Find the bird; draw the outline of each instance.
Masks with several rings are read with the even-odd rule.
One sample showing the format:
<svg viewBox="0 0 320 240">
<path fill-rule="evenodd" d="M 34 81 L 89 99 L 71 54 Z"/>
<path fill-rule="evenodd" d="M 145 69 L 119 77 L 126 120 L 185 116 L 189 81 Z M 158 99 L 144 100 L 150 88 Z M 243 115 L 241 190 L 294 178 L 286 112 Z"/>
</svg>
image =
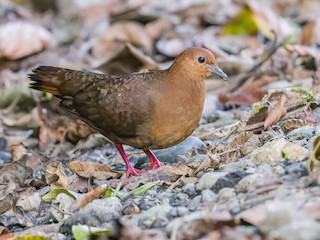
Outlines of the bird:
<svg viewBox="0 0 320 240">
<path fill-rule="evenodd" d="M 143 150 L 150 160 L 150 165 L 144 170 L 156 169 L 163 165 L 156 157 L 151 150 L 168 148 L 181 142 L 191 135 L 198 125 L 202 114 L 205 96 L 205 77 L 215 74 L 224 80 L 228 80 L 228 76 L 219 68 L 215 57 L 212 52 L 204 48 L 192 47 L 185 50 L 175 58 L 170 67 L 164 70 L 137 72 L 128 74 L 112 75 L 96 73 L 88 71 L 81 71 L 49 66 L 40 66 L 32 70 L 32 73 L 28 74 L 30 81 L 29 88 L 49 93 L 60 99 L 59 106 L 66 112 L 85 122 L 91 127 L 113 142 L 120 154 L 126 166 L 126 177 L 133 175 L 141 175 L 144 171 L 132 167 L 122 146 L 127 145 Z"/>
</svg>

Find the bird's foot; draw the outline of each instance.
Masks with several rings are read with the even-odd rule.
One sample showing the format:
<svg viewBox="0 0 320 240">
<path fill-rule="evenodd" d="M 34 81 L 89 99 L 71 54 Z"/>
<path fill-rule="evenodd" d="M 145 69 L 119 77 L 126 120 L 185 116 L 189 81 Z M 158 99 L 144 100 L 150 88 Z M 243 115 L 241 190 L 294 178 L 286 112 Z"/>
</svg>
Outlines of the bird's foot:
<svg viewBox="0 0 320 240">
<path fill-rule="evenodd" d="M 149 150 L 144 150 L 144 151 L 149 158 L 150 160 L 150 165 L 145 169 L 146 171 L 149 170 L 153 170 L 160 167 L 164 165 L 164 164 L 160 162 L 154 154 Z"/>
<path fill-rule="evenodd" d="M 157 161 L 149 163 L 151 164 L 144 170 L 148 171 L 149 170 L 153 170 L 158 168 L 165 165 L 163 163 L 162 164 L 159 160 Z"/>
<path fill-rule="evenodd" d="M 142 174 L 144 171 L 137 169 L 136 169 L 131 166 L 128 168 L 127 167 L 126 174 L 126 178 L 127 178 L 131 175 L 137 176 Z"/>
</svg>

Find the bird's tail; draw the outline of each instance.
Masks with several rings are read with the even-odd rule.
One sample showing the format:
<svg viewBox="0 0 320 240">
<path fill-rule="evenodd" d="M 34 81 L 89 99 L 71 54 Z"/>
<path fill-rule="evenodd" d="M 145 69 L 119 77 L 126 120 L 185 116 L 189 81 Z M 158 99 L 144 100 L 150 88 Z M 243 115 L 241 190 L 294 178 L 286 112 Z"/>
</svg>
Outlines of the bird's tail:
<svg viewBox="0 0 320 240">
<path fill-rule="evenodd" d="M 56 96 L 61 98 L 65 96 L 73 96 L 74 93 L 83 88 L 88 84 L 94 79 L 94 75 L 102 75 L 100 74 L 94 74 L 84 71 L 80 71 L 61 68 L 49 66 L 40 66 L 35 69 L 28 76 L 31 81 L 29 85 L 30 88 L 38 90 L 45 92 L 51 93 Z"/>
</svg>

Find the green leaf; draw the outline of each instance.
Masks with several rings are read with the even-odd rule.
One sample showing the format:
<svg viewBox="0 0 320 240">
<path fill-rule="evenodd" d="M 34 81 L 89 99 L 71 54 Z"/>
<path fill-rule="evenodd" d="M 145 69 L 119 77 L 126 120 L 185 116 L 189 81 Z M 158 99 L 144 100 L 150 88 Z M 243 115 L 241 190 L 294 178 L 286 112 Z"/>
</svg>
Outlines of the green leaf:
<svg viewBox="0 0 320 240">
<path fill-rule="evenodd" d="M 226 34 L 239 35 L 244 34 L 249 35 L 257 33 L 258 29 L 258 26 L 256 22 L 254 14 L 251 9 L 247 6 L 246 6 L 239 15 L 227 24 L 226 24 L 222 30 L 222 34 Z"/>
<path fill-rule="evenodd" d="M 30 235 L 32 234 L 28 235 L 27 235 L 15 237 L 12 239 L 17 240 L 47 240 L 48 238 L 48 237 L 36 235 Z"/>
<path fill-rule="evenodd" d="M 118 197 L 119 199 L 123 199 L 127 194 L 126 192 L 120 191 L 115 190 L 117 189 L 109 188 L 111 189 L 107 189 L 107 191 L 105 193 L 105 198 L 114 197 Z"/>
<path fill-rule="evenodd" d="M 41 198 L 45 201 L 48 202 L 49 202 L 55 199 L 60 193 L 64 193 L 68 195 L 74 199 L 76 200 L 76 197 L 69 191 L 65 189 L 61 188 L 57 188 L 53 189 Z"/>
<path fill-rule="evenodd" d="M 145 192 L 147 191 L 158 184 L 160 182 L 158 181 L 154 181 L 156 182 L 151 182 L 141 186 L 129 192 L 128 194 L 132 194 L 140 196 L 141 195 Z"/>
<path fill-rule="evenodd" d="M 148 190 L 155 186 L 160 182 L 158 181 L 154 181 L 156 182 L 151 182 L 143 185 L 129 192 L 119 191 L 115 189 L 111 188 L 106 191 L 105 194 L 105 198 L 112 197 L 116 196 L 117 197 L 121 199 L 122 199 L 127 196 L 131 194 L 136 195 L 141 195 Z"/>
<path fill-rule="evenodd" d="M 76 225 L 72 226 L 72 232 L 75 239 L 78 240 L 85 239 L 83 238 L 91 239 L 90 236 L 104 236 L 112 234 L 112 230 L 110 229 L 101 228 L 88 226 L 89 225 Z"/>
</svg>

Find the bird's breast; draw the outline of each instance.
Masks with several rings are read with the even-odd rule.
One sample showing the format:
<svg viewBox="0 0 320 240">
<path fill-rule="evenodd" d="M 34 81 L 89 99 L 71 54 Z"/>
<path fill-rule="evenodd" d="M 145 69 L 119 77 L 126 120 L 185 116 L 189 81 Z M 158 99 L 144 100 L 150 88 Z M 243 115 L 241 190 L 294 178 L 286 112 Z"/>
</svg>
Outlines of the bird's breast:
<svg viewBox="0 0 320 240">
<path fill-rule="evenodd" d="M 170 86 L 160 98 L 155 113 L 155 120 L 152 126 L 152 145 L 149 149 L 155 149 L 166 148 L 177 144 L 187 138 L 195 129 L 198 125 L 203 109 L 205 89 L 204 86 L 204 81 L 200 82 L 196 82 L 192 84 L 180 86 Z"/>
</svg>

